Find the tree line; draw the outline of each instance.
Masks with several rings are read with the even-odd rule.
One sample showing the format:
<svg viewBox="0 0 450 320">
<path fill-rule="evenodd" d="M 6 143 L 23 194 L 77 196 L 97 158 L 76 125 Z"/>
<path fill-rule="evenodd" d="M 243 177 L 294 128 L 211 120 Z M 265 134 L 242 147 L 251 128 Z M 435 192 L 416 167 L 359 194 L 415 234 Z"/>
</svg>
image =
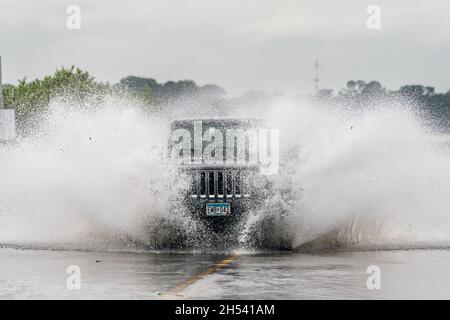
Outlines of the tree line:
<svg viewBox="0 0 450 320">
<path fill-rule="evenodd" d="M 201 97 L 203 103 L 215 103 L 222 106 L 233 105 L 243 105 L 257 101 L 267 101 L 279 95 L 272 95 L 262 92 L 254 92 L 244 94 L 239 98 L 226 98 L 224 89 L 218 86 L 210 84 L 199 86 L 192 80 L 170 81 L 163 83 L 158 83 L 155 79 L 132 76 L 127 76 L 114 85 L 97 81 L 88 72 L 73 67 L 57 69 L 53 74 L 33 81 L 21 80 L 16 84 L 6 84 L 3 88 L 3 94 L 5 107 L 15 109 L 19 131 L 26 132 L 48 107 L 51 100 L 55 99 L 81 107 L 85 106 L 90 107 L 99 103 L 105 97 L 109 95 L 117 95 L 131 99 L 150 109 L 155 107 L 168 106 L 176 100 Z M 450 129 L 450 91 L 443 93 L 437 93 L 433 87 L 418 85 L 405 85 L 396 90 L 388 90 L 376 81 L 365 82 L 361 80 L 351 80 L 335 94 L 332 89 L 321 89 L 310 99 L 318 104 L 330 104 L 338 106 L 344 105 L 357 110 L 362 110 L 384 101 L 405 101 L 416 106 L 421 110 L 436 124 L 442 128 Z"/>
<path fill-rule="evenodd" d="M 435 88 L 430 86 L 416 85 L 406 85 L 402 86 L 397 90 L 389 90 L 385 88 L 377 81 L 365 82 L 361 80 L 352 80 L 347 82 L 346 86 L 338 91 L 335 95 L 332 89 L 323 89 L 318 91 L 314 98 L 317 102 L 341 105 L 345 105 L 354 108 L 363 110 L 381 102 L 405 102 L 415 107 L 426 115 L 431 120 L 441 128 L 450 129 L 450 91 L 443 93 L 435 92 Z"/>
<path fill-rule="evenodd" d="M 19 80 L 17 84 L 5 84 L 3 88 L 4 106 L 15 110 L 18 129 L 20 133 L 27 133 L 39 121 L 39 117 L 47 110 L 52 99 L 56 99 L 60 102 L 72 104 L 78 107 L 92 107 L 99 104 L 105 97 L 113 95 L 133 100 L 141 105 L 150 109 L 155 106 L 168 105 L 175 99 L 198 96 L 219 97 L 225 95 L 225 91 L 220 87 L 213 85 L 198 86 L 195 82 L 190 80 L 174 81 L 169 81 L 165 83 L 158 83 L 155 79 L 129 76 L 122 79 L 114 85 L 97 81 L 87 72 L 73 66 L 68 68 L 57 69 L 54 74 L 46 76 L 42 79 L 37 79 L 30 81 L 26 79 Z"/>
</svg>

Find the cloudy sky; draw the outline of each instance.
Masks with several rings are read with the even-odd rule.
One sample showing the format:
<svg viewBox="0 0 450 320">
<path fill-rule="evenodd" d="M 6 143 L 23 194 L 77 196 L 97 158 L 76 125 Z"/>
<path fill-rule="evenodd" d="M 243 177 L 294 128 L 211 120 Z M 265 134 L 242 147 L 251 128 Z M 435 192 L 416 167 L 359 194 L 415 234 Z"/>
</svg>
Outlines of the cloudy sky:
<svg viewBox="0 0 450 320">
<path fill-rule="evenodd" d="M 0 0 L 0 54 L 3 58 L 4 81 L 12 83 L 23 77 L 31 79 L 52 73 L 57 67 L 75 65 L 87 70 L 99 80 L 117 82 L 120 78 L 130 74 L 155 78 L 159 81 L 193 79 L 199 84 L 213 83 L 222 86 L 231 95 L 238 95 L 248 90 L 283 91 L 292 94 L 313 92 L 314 60 L 320 59 L 320 87 L 338 89 L 349 79 L 378 80 L 388 88 L 397 88 L 401 85 L 417 83 L 434 86 L 440 91 L 450 90 L 450 0 L 320 0 L 316 1 L 296 0 L 103 0 L 39 0 Z M 381 8 L 381 30 L 369 30 L 366 25 L 368 6 L 374 4 Z M 66 25 L 69 15 L 65 12 L 71 3 L 81 8 L 81 30 L 69 30 Z"/>
</svg>

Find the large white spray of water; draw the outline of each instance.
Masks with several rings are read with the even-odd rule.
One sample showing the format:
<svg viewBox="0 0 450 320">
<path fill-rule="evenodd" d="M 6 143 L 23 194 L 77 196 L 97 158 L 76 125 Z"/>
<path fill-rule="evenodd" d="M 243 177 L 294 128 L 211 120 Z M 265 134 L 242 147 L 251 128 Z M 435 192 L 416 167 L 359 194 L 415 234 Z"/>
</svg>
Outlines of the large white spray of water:
<svg viewBox="0 0 450 320">
<path fill-rule="evenodd" d="M 231 117 L 263 116 L 280 130 L 282 154 L 280 175 L 274 178 L 275 194 L 264 207 L 249 218 L 243 239 L 254 236 L 249 230 L 270 215 L 286 219 L 271 219 L 272 227 L 264 235 L 276 244 L 280 235 L 292 247 L 299 247 L 312 241 L 352 246 L 361 248 L 436 245 L 446 245 L 450 240 L 450 141 L 448 135 L 436 133 L 424 126 L 412 110 L 402 105 L 382 105 L 357 114 L 329 107 L 279 100 L 268 110 L 256 110 L 251 106 L 228 112 Z M 0 244 L 94 247 L 112 245 L 118 242 L 145 242 L 150 231 L 145 227 L 149 219 L 166 215 L 169 210 L 173 175 L 165 162 L 165 147 L 167 140 L 167 122 L 124 100 L 107 99 L 100 108 L 79 109 L 54 101 L 47 116 L 36 133 L 20 139 L 15 144 L 0 146 Z M 191 117 L 195 110 L 178 108 L 177 118 Z M 207 118 L 213 113 L 201 107 L 198 113 Z"/>
<path fill-rule="evenodd" d="M 423 126 L 420 118 L 408 104 L 381 104 L 364 112 L 347 112 L 342 109 L 307 104 L 297 105 L 279 101 L 269 118 L 282 129 L 282 145 L 285 151 L 282 161 L 284 165 L 283 179 L 277 179 L 278 194 L 268 201 L 267 206 L 270 210 L 263 210 L 253 217 L 252 223 L 269 215 L 277 208 L 288 213 L 288 218 L 278 222 L 290 227 L 273 229 L 287 239 L 292 247 L 301 247 L 306 243 L 314 248 L 342 246 L 361 249 L 415 247 L 422 246 L 447 246 L 450 242 L 450 135 L 434 132 L 431 128 Z M 270 241 L 277 242 L 277 234 Z"/>
<path fill-rule="evenodd" d="M 132 235 L 137 239 L 145 238 L 142 227 L 147 216 L 165 212 L 168 202 L 165 190 L 168 179 L 167 169 L 161 155 L 166 141 L 160 120 L 125 101 L 111 98 L 106 100 L 101 107 L 79 109 L 54 101 L 48 113 L 35 134 L 19 139 L 16 144 L 1 147 L 0 158 L 0 242 L 13 244 L 64 245 L 72 243 L 79 247 L 94 245 L 105 237 L 105 242 L 111 241 L 110 237 Z"/>
</svg>

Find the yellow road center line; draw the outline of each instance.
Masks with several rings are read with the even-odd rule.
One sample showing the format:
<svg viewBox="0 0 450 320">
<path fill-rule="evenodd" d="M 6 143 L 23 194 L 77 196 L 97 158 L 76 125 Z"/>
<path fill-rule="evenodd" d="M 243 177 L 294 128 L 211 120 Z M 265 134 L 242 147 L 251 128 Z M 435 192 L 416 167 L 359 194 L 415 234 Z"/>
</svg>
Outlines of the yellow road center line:
<svg viewBox="0 0 450 320">
<path fill-rule="evenodd" d="M 189 278 L 185 281 L 179 285 L 169 290 L 161 295 L 162 298 L 168 298 L 176 296 L 180 296 L 181 292 L 190 286 L 209 275 L 215 273 L 220 270 L 224 267 L 230 264 L 240 256 L 238 255 L 232 255 L 224 259 L 219 261 L 213 265 L 207 270 Z"/>
</svg>

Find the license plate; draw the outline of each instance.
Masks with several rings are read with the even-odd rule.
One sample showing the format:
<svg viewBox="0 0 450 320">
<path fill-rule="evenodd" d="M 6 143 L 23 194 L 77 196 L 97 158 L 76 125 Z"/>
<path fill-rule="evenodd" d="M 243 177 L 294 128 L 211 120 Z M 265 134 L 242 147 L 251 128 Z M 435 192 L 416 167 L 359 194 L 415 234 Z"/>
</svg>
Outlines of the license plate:
<svg viewBox="0 0 450 320">
<path fill-rule="evenodd" d="M 206 206 L 206 212 L 207 216 L 226 216 L 230 214 L 231 212 L 231 207 L 229 203 L 207 203 Z"/>
</svg>

